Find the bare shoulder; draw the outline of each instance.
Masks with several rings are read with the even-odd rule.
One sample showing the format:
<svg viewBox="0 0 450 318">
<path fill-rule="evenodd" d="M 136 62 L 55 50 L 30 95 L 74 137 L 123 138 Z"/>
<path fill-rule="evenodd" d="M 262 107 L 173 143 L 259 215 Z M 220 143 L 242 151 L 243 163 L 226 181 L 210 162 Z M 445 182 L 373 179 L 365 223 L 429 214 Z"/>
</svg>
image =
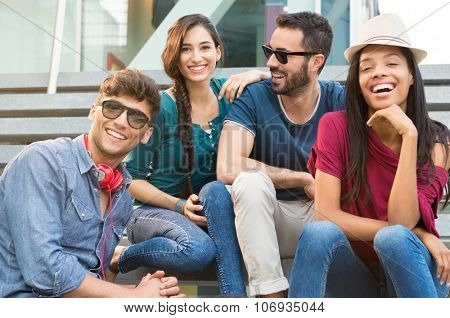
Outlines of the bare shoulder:
<svg viewBox="0 0 450 318">
<path fill-rule="evenodd" d="M 450 168 L 450 156 L 447 155 L 445 145 L 439 142 L 436 142 L 433 149 L 433 154 L 432 158 L 435 165 L 443 168 L 447 170 Z"/>
</svg>

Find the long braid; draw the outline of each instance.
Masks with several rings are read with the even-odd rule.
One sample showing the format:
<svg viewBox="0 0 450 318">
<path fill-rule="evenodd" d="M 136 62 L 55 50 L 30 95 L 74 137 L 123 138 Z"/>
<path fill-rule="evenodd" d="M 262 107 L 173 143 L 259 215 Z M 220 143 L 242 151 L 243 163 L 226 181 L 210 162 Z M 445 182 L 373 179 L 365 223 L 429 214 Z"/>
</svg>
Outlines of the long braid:
<svg viewBox="0 0 450 318">
<path fill-rule="evenodd" d="M 192 176 L 194 168 L 194 157 L 193 130 L 191 116 L 192 107 L 190 101 L 184 78 L 180 71 L 180 58 L 183 44 L 183 40 L 187 32 L 194 27 L 200 25 L 208 32 L 213 40 L 216 50 L 219 46 L 223 57 L 223 46 L 216 29 L 208 18 L 200 14 L 193 14 L 179 18 L 169 30 L 166 45 L 162 54 L 162 59 L 165 71 L 174 83 L 174 95 L 177 107 L 179 123 L 179 133 L 183 148 L 183 167 L 187 174 L 187 178 L 182 187 L 180 197 L 186 198 L 193 193 Z"/>
<path fill-rule="evenodd" d="M 185 198 L 189 197 L 189 195 L 193 193 L 192 176 L 194 165 L 194 156 L 193 133 L 191 114 L 192 107 L 189 98 L 189 94 L 185 85 L 184 79 L 181 75 L 179 78 L 174 79 L 174 94 L 176 102 L 178 114 L 180 139 L 182 143 L 184 155 L 183 166 L 187 171 L 187 178 L 182 187 L 180 197 Z"/>
</svg>

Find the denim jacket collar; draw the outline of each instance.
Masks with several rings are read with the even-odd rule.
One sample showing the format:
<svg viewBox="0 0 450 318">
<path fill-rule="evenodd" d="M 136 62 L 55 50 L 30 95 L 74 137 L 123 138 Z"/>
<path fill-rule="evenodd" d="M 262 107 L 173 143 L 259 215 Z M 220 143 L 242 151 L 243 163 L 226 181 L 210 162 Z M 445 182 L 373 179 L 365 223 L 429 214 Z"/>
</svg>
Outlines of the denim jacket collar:
<svg viewBox="0 0 450 318">
<path fill-rule="evenodd" d="M 95 164 L 87 151 L 84 142 L 84 135 L 80 135 L 74 139 L 75 153 L 77 160 L 79 170 L 81 174 L 85 174 L 86 172 L 90 171 Z"/>
</svg>

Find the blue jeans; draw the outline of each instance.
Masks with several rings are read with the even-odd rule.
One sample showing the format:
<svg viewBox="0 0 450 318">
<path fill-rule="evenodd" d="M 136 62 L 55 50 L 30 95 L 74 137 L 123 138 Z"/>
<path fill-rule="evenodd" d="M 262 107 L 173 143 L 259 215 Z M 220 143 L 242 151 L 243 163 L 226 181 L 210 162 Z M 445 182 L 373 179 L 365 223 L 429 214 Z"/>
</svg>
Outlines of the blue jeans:
<svg viewBox="0 0 450 318">
<path fill-rule="evenodd" d="M 128 237 L 133 244 L 123 252 L 119 259 L 119 271 L 125 273 L 141 266 L 164 269 L 176 273 L 196 273 L 201 271 L 216 257 L 216 265 L 220 291 L 222 295 L 246 296 L 242 269 L 242 262 L 234 225 L 234 213 L 231 198 L 223 183 L 216 181 L 205 185 L 199 193 L 200 202 L 204 207 L 203 212 L 207 218 L 209 237 L 206 232 L 182 215 L 172 211 L 146 205 L 136 209 L 127 228 Z"/>
<path fill-rule="evenodd" d="M 120 272 L 125 273 L 143 266 L 159 269 L 163 269 L 170 272 L 188 274 L 201 272 L 214 259 L 216 251 L 214 244 L 206 232 L 182 215 L 173 211 L 147 205 L 143 205 L 135 210 L 127 228 L 128 239 L 134 244 L 127 248 L 120 256 L 118 265 Z"/>
<path fill-rule="evenodd" d="M 297 250 L 292 270 L 289 297 L 319 298 L 324 297 L 379 297 L 379 283 L 374 272 L 354 253 L 346 236 L 338 226 L 330 222 L 315 222 L 308 223 L 299 239 Z M 436 268 L 435 263 L 427 249 L 413 232 L 402 226 L 398 225 L 383 228 L 375 235 L 374 246 L 380 261 L 380 265 L 385 274 L 386 288 L 387 297 L 446 297 L 449 289 L 439 283 L 439 279 L 435 277 Z"/>
<path fill-rule="evenodd" d="M 217 250 L 216 265 L 220 291 L 222 295 L 227 295 L 239 297 L 247 297 L 244 281 L 243 266 L 242 256 L 238 242 L 234 220 L 235 218 L 231 196 L 223 183 L 219 181 L 215 181 L 207 184 L 203 187 L 199 195 L 201 201 L 203 205 L 208 227 L 208 232 L 215 244 Z"/>
</svg>

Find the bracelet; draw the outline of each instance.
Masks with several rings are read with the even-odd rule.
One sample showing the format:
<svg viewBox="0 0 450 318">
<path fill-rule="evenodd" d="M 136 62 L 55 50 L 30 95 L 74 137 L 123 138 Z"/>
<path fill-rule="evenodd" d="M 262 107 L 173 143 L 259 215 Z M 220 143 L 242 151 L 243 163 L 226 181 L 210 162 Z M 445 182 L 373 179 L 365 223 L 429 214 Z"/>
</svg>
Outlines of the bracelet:
<svg viewBox="0 0 450 318">
<path fill-rule="evenodd" d="M 184 215 L 184 207 L 186 203 L 186 200 L 182 199 L 180 199 L 176 202 L 175 207 L 175 212 L 179 213 Z"/>
</svg>

